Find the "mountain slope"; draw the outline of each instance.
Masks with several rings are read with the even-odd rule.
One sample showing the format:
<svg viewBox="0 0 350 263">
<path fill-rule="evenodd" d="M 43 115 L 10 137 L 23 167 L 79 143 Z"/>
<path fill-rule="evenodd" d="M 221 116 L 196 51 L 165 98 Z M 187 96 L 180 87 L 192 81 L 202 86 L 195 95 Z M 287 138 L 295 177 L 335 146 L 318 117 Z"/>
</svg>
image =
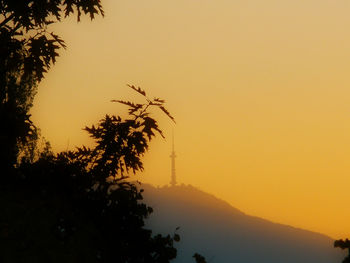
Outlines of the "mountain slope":
<svg viewBox="0 0 350 263">
<path fill-rule="evenodd" d="M 227 203 L 197 189 L 191 186 L 182 186 L 155 188 L 149 185 L 143 185 L 145 202 L 154 208 L 154 212 L 147 221 L 147 226 L 160 233 L 173 233 L 178 225 L 180 228 L 178 232 L 181 237 L 181 241 L 178 245 L 178 258 L 173 262 L 194 262 L 192 255 L 196 252 L 200 253 L 206 257 L 208 262 L 265 263 L 334 263 L 341 262 L 345 254 L 333 248 L 333 240 L 324 235 L 271 222 L 260 218 L 247 215 Z"/>
</svg>

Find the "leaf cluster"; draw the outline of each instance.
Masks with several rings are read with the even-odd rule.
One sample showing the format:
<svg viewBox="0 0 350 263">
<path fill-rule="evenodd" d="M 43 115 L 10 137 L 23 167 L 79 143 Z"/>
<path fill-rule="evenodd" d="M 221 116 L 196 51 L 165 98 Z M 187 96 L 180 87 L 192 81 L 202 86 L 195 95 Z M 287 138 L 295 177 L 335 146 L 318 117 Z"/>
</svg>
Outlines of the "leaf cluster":
<svg viewBox="0 0 350 263">
<path fill-rule="evenodd" d="M 108 178 L 116 182 L 126 179 L 130 173 L 135 173 L 143 170 L 143 165 L 141 159 L 147 150 L 149 143 L 157 133 L 163 137 L 164 136 L 158 125 L 157 121 L 151 116 L 149 111 L 150 107 L 157 107 L 167 114 L 173 121 L 174 119 L 164 107 L 165 100 L 156 99 L 152 100 L 147 98 L 145 91 L 130 85 L 129 87 L 141 94 L 147 102 L 143 104 L 136 104 L 130 101 L 112 100 L 112 102 L 116 102 L 129 106 L 128 110 L 130 118 L 124 120 L 119 116 L 112 116 L 106 115 L 104 119 L 100 120 L 97 126 L 85 127 L 85 129 L 96 142 L 96 146 L 92 149 L 84 147 L 78 148 L 75 153 L 71 153 L 85 168 L 89 173 L 94 174 L 97 183 L 102 186 Z"/>
<path fill-rule="evenodd" d="M 29 111 L 32 106 L 33 100 L 37 90 L 38 83 L 43 79 L 44 75 L 56 61 L 59 49 L 66 47 L 64 41 L 56 34 L 50 30 L 50 26 L 68 16 L 75 15 L 79 21 L 82 15 L 89 15 L 92 20 L 97 15 L 105 15 L 99 0 L 4 0 L 0 0 L 0 121 L 1 125 L 0 134 L 0 167 L 7 171 L 17 165 L 20 156 L 38 137 L 38 130 L 31 120 Z"/>
<path fill-rule="evenodd" d="M 335 248 L 348 249 L 349 251 L 349 255 L 341 262 L 346 263 L 350 263 L 350 240 L 348 239 L 342 240 L 344 239 L 338 239 L 340 240 L 335 240 L 334 245 Z"/>
<path fill-rule="evenodd" d="M 58 55 L 58 51 L 61 47 L 65 48 L 64 41 L 57 35 L 53 32 L 49 30 L 50 25 L 54 24 L 71 15 L 76 15 L 78 21 L 80 21 L 82 15 L 89 15 L 92 20 L 97 15 L 105 15 L 99 0 L 88 0 L 84 1 L 78 0 L 15 0 L 0 0 L 0 34 L 8 37 L 1 39 L 1 46 L 5 45 L 11 47 L 11 52 L 15 53 L 22 53 L 26 54 L 19 59 L 10 54 L 6 57 L 1 58 L 10 58 L 16 63 L 20 63 L 24 65 L 23 69 L 26 75 L 34 75 L 37 81 L 41 80 L 44 74 L 56 60 Z"/>
</svg>

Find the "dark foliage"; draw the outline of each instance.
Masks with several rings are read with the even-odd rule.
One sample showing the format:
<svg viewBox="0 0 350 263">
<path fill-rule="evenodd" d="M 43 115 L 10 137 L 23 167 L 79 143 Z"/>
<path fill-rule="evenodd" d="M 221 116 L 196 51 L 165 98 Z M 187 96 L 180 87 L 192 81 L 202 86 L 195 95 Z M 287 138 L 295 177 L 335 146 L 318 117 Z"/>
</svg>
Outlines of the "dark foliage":
<svg viewBox="0 0 350 263">
<path fill-rule="evenodd" d="M 24 77 L 30 76 L 34 76 L 36 81 L 40 81 L 45 73 L 49 69 L 51 64 L 55 62 L 58 55 L 57 51 L 61 47 L 65 47 L 64 41 L 57 35 L 48 28 L 55 23 L 61 21 L 62 17 L 67 17 L 71 15 L 76 15 L 78 22 L 83 14 L 89 15 L 91 19 L 100 14 L 104 14 L 101 4 L 99 0 L 88 0 L 84 1 L 78 0 L 19 0 L 15 1 L 11 0 L 0 0 L 0 27 L 3 37 L 2 48 L 4 43 L 10 44 L 9 49 L 5 48 L 4 52 L 12 52 L 9 54 L 5 54 L 7 58 L 11 58 L 11 65 L 6 64 L 7 68 L 10 66 L 16 67 L 24 71 Z M 13 56 L 23 53 L 17 59 Z"/>
<path fill-rule="evenodd" d="M 31 108 L 37 85 L 51 66 L 56 60 L 60 48 L 65 48 L 64 41 L 56 34 L 50 30 L 50 25 L 60 21 L 64 17 L 75 15 L 79 21 L 82 15 L 89 15 L 92 20 L 98 14 L 104 14 L 99 0 L 89 0 L 85 1 L 75 0 L 28 0 L 0 0 L 0 121 L 1 125 L 0 134 L 0 168 L 8 174 L 13 173 L 13 169 L 20 160 L 20 156 L 28 151 L 29 144 L 34 142 L 38 136 L 37 129 L 30 119 L 29 109 Z"/>
<path fill-rule="evenodd" d="M 334 247 L 344 249 L 348 249 L 349 254 L 343 261 L 343 263 L 350 263 L 350 240 L 346 239 L 345 240 L 339 239 L 341 240 L 336 240 L 334 243 Z"/>
<path fill-rule="evenodd" d="M 124 120 L 116 116 L 107 116 L 96 126 L 84 128 L 96 142 L 96 146 L 92 148 L 81 147 L 74 151 L 69 151 L 54 155 L 48 151 L 42 154 L 36 162 L 22 162 L 17 170 L 22 176 L 12 183 L 30 198 L 35 197 L 36 202 L 42 202 L 54 215 L 51 219 L 45 214 L 46 226 L 37 226 L 38 238 L 34 237 L 23 238 L 14 234 L 2 239 L 1 247 L 9 251 L 22 248 L 22 252 L 11 255 L 4 253 L 5 259 L 15 261 L 20 257 L 30 256 L 31 251 L 42 248 L 42 254 L 34 259 L 40 262 L 45 258 L 58 262 L 73 262 L 77 259 L 86 259 L 86 262 L 167 262 L 176 257 L 176 250 L 172 244 L 180 239 L 178 234 L 164 236 L 160 235 L 153 236 L 151 230 L 144 229 L 144 220 L 153 210 L 142 202 L 142 191 L 133 183 L 126 180 L 128 176 L 143 169 L 141 158 L 148 148 L 149 142 L 157 133 L 161 133 L 156 121 L 150 115 L 148 111 L 150 106 L 163 107 L 164 102 L 157 102 L 147 99 L 147 104 L 138 104 L 126 103 L 133 112 L 130 119 Z M 12 239 L 18 238 L 22 239 L 22 244 L 14 244 L 8 241 Z M 50 248 L 42 243 L 43 239 L 51 240 Z M 12 222 L 5 222 L 2 226 L 9 226 Z M 27 218 L 23 218 L 22 224 L 26 224 Z M 6 220 L 0 216 L 0 222 Z M 29 202 L 29 206 L 35 205 Z"/>
<path fill-rule="evenodd" d="M 18 161 L 19 154 L 24 151 L 29 142 L 32 142 L 36 140 L 38 135 L 37 129 L 30 119 L 29 111 L 32 105 L 33 99 L 36 92 L 36 84 L 31 76 L 24 77 L 22 71 L 18 70 L 19 65 L 14 65 L 13 69 L 12 67 L 7 65 L 14 62 L 14 58 L 6 59 L 7 56 L 15 55 L 10 51 L 4 55 L 3 50 L 10 47 L 5 44 L 2 44 L 4 35 L 0 33 L 0 117 L 1 126 L 0 133 L 0 142 L 1 146 L 0 151 L 0 166 L 2 170 L 10 171 Z M 18 57 L 25 56 L 22 54 L 17 53 Z"/>
<path fill-rule="evenodd" d="M 192 256 L 195 258 L 196 262 L 197 263 L 206 263 L 206 262 L 205 258 L 201 255 L 197 253 L 196 253 Z"/>
</svg>

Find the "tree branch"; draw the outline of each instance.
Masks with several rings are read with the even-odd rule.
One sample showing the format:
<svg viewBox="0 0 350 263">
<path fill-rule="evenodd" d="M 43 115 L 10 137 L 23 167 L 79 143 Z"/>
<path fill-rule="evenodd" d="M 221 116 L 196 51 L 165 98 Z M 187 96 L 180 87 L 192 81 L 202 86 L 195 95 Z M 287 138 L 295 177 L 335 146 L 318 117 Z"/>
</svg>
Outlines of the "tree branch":
<svg viewBox="0 0 350 263">
<path fill-rule="evenodd" d="M 12 12 L 12 14 L 3 20 L 0 24 L 0 28 L 7 24 L 10 20 L 14 18 L 14 14 Z"/>
</svg>

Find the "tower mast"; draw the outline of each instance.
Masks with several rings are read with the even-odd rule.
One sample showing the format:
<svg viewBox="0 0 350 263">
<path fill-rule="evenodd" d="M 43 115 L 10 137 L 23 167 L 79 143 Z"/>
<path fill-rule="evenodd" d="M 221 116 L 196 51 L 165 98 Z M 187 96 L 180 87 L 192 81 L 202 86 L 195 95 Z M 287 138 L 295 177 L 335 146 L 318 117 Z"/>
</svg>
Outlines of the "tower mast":
<svg viewBox="0 0 350 263">
<path fill-rule="evenodd" d="M 175 161 L 176 156 L 174 148 L 174 133 L 172 136 L 172 152 L 170 156 L 171 160 L 171 179 L 170 184 L 171 186 L 175 186 L 177 184 L 176 179 Z"/>
</svg>

